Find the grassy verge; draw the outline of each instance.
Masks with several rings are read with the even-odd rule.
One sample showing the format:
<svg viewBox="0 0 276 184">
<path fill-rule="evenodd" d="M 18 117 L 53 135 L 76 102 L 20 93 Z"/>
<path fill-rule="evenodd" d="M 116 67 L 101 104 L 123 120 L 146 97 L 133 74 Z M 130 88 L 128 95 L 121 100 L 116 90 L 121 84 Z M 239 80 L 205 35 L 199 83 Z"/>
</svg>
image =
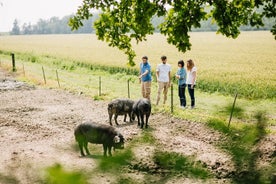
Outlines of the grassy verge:
<svg viewBox="0 0 276 184">
<path fill-rule="evenodd" d="M 232 127 L 229 129 L 223 121 L 216 119 L 210 119 L 207 124 L 212 128 L 222 133 L 227 135 L 228 141 L 220 143 L 221 148 L 227 151 L 232 155 L 232 159 L 235 165 L 235 171 L 233 179 L 234 183 L 269 183 L 272 181 L 272 177 L 276 170 L 272 167 L 275 166 L 275 159 L 270 165 L 266 166 L 264 165 L 258 166 L 259 159 L 261 155 L 261 151 L 260 149 L 262 141 L 267 136 L 268 132 L 266 128 L 268 124 L 267 123 L 267 118 L 266 113 L 262 111 L 257 111 L 254 116 L 256 120 L 256 124 L 245 124 L 238 126 Z"/>
</svg>

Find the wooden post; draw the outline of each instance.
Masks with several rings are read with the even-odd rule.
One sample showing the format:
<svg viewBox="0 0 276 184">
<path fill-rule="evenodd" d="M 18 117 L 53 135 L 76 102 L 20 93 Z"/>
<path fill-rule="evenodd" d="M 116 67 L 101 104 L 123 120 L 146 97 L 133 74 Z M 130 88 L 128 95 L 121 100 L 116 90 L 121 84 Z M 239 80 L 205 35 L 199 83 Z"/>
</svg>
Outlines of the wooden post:
<svg viewBox="0 0 276 184">
<path fill-rule="evenodd" d="M 236 93 L 233 104 L 231 111 L 231 112 L 228 124 L 228 129 L 230 126 L 230 124 L 232 117 L 235 105 L 238 93 Z"/>
<path fill-rule="evenodd" d="M 56 73 L 57 81 L 60 89 L 60 84 L 58 72 L 56 69 Z"/>
<path fill-rule="evenodd" d="M 24 78 L 25 76 L 25 72 L 24 63 L 22 63 L 23 73 Z"/>
<path fill-rule="evenodd" d="M 101 96 L 101 76 L 99 76 L 99 96 Z"/>
<path fill-rule="evenodd" d="M 171 84 L 171 112 L 172 114 L 174 109 L 173 108 L 173 84 Z"/>
<path fill-rule="evenodd" d="M 42 67 L 43 76 L 44 80 L 44 84 L 46 84 L 46 79 L 45 72 L 43 66 Z"/>
<path fill-rule="evenodd" d="M 129 84 L 130 80 L 129 78 L 127 82 L 128 92 L 128 98 L 130 98 L 130 85 Z"/>
<path fill-rule="evenodd" d="M 15 60 L 15 56 L 14 53 L 11 53 L 12 59 L 12 71 L 15 72 L 16 72 Z"/>
</svg>

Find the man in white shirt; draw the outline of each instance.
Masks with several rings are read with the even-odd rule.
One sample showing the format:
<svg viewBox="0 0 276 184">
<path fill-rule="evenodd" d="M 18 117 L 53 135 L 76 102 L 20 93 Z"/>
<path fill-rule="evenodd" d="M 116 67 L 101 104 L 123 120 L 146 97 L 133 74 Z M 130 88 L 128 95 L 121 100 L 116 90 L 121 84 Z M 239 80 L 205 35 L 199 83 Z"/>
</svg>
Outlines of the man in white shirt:
<svg viewBox="0 0 276 184">
<path fill-rule="evenodd" d="M 156 75 L 158 83 L 158 90 L 156 106 L 157 105 L 159 104 L 161 92 L 163 91 L 164 97 L 163 105 L 164 103 L 165 105 L 167 98 L 167 94 L 169 86 L 170 88 L 171 76 L 171 65 L 167 64 L 167 58 L 166 56 L 162 56 L 161 59 L 162 63 L 160 64 L 158 64 L 156 71 Z"/>
</svg>

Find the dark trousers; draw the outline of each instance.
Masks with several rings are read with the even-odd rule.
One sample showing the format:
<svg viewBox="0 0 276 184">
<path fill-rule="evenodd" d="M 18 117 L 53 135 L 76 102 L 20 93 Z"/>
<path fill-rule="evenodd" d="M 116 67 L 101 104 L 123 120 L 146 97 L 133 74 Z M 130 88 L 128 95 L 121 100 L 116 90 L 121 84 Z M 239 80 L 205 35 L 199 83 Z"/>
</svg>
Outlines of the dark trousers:
<svg viewBox="0 0 276 184">
<path fill-rule="evenodd" d="M 185 92 L 186 84 L 182 84 L 184 85 L 178 85 L 178 90 L 180 101 L 180 105 L 185 107 L 186 105 L 186 99 Z"/>
<path fill-rule="evenodd" d="M 192 107 L 195 106 L 195 101 L 194 92 L 195 84 L 192 90 L 191 88 L 191 86 L 189 83 L 188 85 L 188 90 L 191 100 L 191 105 Z"/>
</svg>

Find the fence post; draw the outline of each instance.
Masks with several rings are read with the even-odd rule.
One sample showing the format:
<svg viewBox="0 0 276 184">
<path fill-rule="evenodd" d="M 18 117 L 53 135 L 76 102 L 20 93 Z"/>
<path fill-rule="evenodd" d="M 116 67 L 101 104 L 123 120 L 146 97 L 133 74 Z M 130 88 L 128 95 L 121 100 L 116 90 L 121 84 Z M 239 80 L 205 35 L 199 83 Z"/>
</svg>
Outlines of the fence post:
<svg viewBox="0 0 276 184">
<path fill-rule="evenodd" d="M 238 93 L 236 93 L 233 104 L 231 111 L 231 112 L 228 124 L 228 129 L 230 126 L 230 124 L 232 117 L 235 105 Z"/>
<path fill-rule="evenodd" d="M 14 53 L 11 53 L 12 59 L 12 71 L 15 72 L 16 70 L 15 61 L 15 57 Z"/>
<path fill-rule="evenodd" d="M 60 84 L 58 72 L 56 69 L 56 73 L 57 81 L 60 89 Z"/>
<path fill-rule="evenodd" d="M 173 108 L 173 84 L 171 84 L 171 112 L 172 114 L 174 109 Z"/>
<path fill-rule="evenodd" d="M 46 79 L 45 72 L 43 66 L 42 67 L 43 76 L 44 80 L 44 84 L 46 84 Z"/>
<path fill-rule="evenodd" d="M 22 63 L 23 70 L 23 74 L 25 78 L 25 72 L 24 63 Z"/>
<path fill-rule="evenodd" d="M 99 96 L 101 96 L 101 76 L 99 76 Z"/>
<path fill-rule="evenodd" d="M 128 98 L 130 98 L 130 85 L 129 84 L 130 80 L 129 78 L 127 82 L 128 92 Z"/>
</svg>

